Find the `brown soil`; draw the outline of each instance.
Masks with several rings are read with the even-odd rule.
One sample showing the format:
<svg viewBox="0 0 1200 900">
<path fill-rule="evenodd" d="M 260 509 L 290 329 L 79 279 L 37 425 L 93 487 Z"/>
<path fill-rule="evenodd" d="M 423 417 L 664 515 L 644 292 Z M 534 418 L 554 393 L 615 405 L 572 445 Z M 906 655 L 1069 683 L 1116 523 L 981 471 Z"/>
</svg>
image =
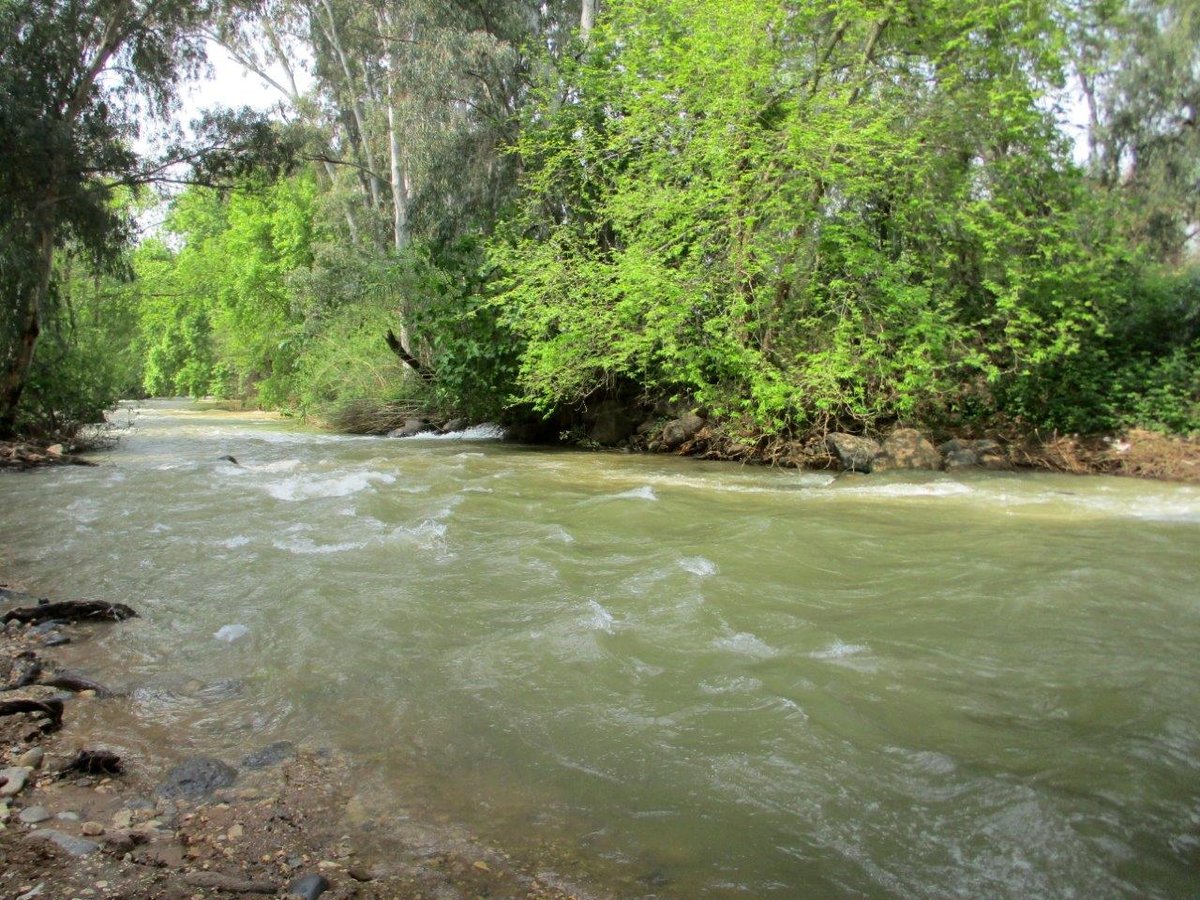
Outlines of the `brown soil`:
<svg viewBox="0 0 1200 900">
<path fill-rule="evenodd" d="M 391 829 L 386 818 L 365 816 L 352 791 L 356 778 L 353 762 L 329 751 L 303 747 L 285 762 L 257 770 L 242 769 L 235 783 L 200 800 L 165 799 L 157 794 L 154 773 L 163 770 L 163 761 L 124 759 L 121 775 L 58 774 L 83 748 L 104 749 L 104 715 L 88 717 L 101 723 L 100 732 L 85 736 L 71 728 L 72 712 L 85 703 L 112 710 L 111 722 L 121 721 L 122 697 L 83 691 L 66 699 L 64 730 L 43 735 L 34 716 L 22 713 L 0 717 L 0 770 L 11 767 L 31 748 L 41 748 L 45 759 L 27 771 L 27 785 L 12 798 L 0 800 L 0 898 L 192 898 L 252 896 L 251 887 L 283 896 L 298 878 L 317 874 L 330 882 L 324 900 L 348 898 L 561 898 L 595 896 L 550 874 L 529 872 L 504 854 L 456 831 L 406 822 Z M 0 701 L 62 696 L 61 690 L 38 683 L 11 689 L 29 669 L 30 652 L 50 671 L 56 653 L 33 628 L 11 623 L 0 634 Z M 99 845 L 86 855 L 74 856 L 40 836 L 51 830 Z M 123 626 L 79 624 L 56 629 L 77 644 L 97 629 Z M 36 824 L 21 821 L 36 806 L 50 817 Z M 120 734 L 108 735 L 112 746 L 122 746 Z"/>
</svg>

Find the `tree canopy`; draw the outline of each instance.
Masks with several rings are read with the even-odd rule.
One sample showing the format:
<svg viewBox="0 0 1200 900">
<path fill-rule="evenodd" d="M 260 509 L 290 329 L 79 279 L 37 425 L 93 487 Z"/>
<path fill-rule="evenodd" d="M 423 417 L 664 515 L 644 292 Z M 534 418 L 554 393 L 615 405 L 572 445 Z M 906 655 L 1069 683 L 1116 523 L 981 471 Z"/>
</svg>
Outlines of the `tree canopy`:
<svg viewBox="0 0 1200 900">
<path fill-rule="evenodd" d="M 11 431 L 31 371 L 39 324 L 60 322 L 62 272 L 134 273 L 130 285 L 69 295 L 86 306 L 119 295 L 133 313 L 141 383 L 149 393 L 223 394 L 316 415 L 363 402 L 491 416 L 559 416 L 610 401 L 634 407 L 702 405 L 747 435 L 878 429 L 900 421 L 943 427 L 1095 430 L 1137 424 L 1183 431 L 1200 428 L 1200 277 L 1196 273 L 1200 152 L 1197 128 L 1200 16 L 1183 0 L 1038 0 L 1016 3 L 831 0 L 512 0 L 483 4 L 453 0 L 267 0 L 251 3 L 2 1 L 0 141 L 6 158 L 0 192 L 19 213 L 3 226 L 5 389 L 0 418 Z M 247 115 L 218 113 L 176 157 L 200 163 L 184 180 L 225 184 L 217 194 L 195 186 L 176 198 L 164 234 L 130 251 L 131 197 L 113 191 L 178 172 L 131 149 L 146 114 L 168 115 L 178 79 L 197 73 L 205 41 L 216 41 L 277 89 L 293 144 Z M 1081 154 L 1065 125 L 1072 106 L 1087 116 Z M 305 164 L 280 175 L 295 149 Z"/>
</svg>

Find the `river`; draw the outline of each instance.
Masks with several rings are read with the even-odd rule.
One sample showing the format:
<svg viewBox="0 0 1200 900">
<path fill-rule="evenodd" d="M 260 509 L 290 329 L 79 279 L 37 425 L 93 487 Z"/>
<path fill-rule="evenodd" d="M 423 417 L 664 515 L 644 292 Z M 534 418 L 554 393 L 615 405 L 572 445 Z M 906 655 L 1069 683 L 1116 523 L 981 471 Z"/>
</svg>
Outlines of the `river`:
<svg viewBox="0 0 1200 900">
<path fill-rule="evenodd" d="M 500 445 L 481 429 L 454 437 L 398 441 L 319 434 L 264 415 L 226 413 L 162 401 L 124 410 L 133 427 L 94 469 L 71 467 L 0 477 L 0 575 L 46 594 L 130 602 L 143 617 L 111 630 L 76 661 L 131 693 L 127 715 L 142 726 L 126 751 L 154 759 L 167 749 L 237 757 L 248 746 L 282 738 L 336 747 L 362 764 L 361 816 L 452 823 L 534 865 L 556 866 L 613 895 L 677 897 L 1195 897 L 1200 858 L 1200 490 L 1132 480 L 1001 473 L 844 477 L 647 456 L 581 453 Z M 170 746 L 182 723 L 192 746 Z"/>
</svg>

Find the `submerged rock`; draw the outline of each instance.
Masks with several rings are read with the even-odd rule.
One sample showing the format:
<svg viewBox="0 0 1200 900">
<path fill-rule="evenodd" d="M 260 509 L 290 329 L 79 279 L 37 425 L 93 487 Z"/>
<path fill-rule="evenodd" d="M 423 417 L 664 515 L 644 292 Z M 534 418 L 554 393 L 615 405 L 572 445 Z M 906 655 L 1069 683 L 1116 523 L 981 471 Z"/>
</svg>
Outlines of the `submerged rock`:
<svg viewBox="0 0 1200 900">
<path fill-rule="evenodd" d="M 244 768 L 251 769 L 266 768 L 280 763 L 295 756 L 297 752 L 293 743 L 286 741 L 278 741 L 268 745 L 244 758 L 241 763 Z"/>
<path fill-rule="evenodd" d="M 387 437 L 392 438 L 404 438 L 437 431 L 438 429 L 426 419 L 414 419 L 407 419 L 403 425 L 387 433 Z"/>
<path fill-rule="evenodd" d="M 158 796 L 166 798 L 180 798 L 192 800 L 202 799 L 218 789 L 231 786 L 237 778 L 237 770 L 221 761 L 207 756 L 197 756 L 186 760 L 169 771 L 164 782 L 155 790 Z"/>
<path fill-rule="evenodd" d="M 826 436 L 825 441 L 826 448 L 837 458 L 841 470 L 853 472 L 868 473 L 872 471 L 874 462 L 880 451 L 878 443 L 868 438 L 844 433 L 834 432 Z"/>
</svg>

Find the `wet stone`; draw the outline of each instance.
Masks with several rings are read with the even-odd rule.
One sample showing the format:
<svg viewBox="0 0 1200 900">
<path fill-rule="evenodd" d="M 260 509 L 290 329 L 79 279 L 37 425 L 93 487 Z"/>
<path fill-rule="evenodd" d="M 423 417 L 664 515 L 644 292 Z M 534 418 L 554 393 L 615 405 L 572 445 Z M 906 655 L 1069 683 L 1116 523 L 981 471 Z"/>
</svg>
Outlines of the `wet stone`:
<svg viewBox="0 0 1200 900">
<path fill-rule="evenodd" d="M 23 810 L 18 814 L 18 818 L 22 823 L 30 825 L 41 823 L 50 819 L 51 815 L 45 807 L 41 806 L 32 806 Z"/>
<path fill-rule="evenodd" d="M 315 900 L 330 887 L 330 882 L 322 875 L 310 874 L 299 878 L 292 882 L 288 889 L 289 896 L 301 897 L 305 900 Z"/>
<path fill-rule="evenodd" d="M 17 757 L 15 764 L 18 767 L 24 767 L 32 769 L 36 769 L 40 767 L 44 758 L 44 750 L 40 747 L 34 747 Z"/>
<path fill-rule="evenodd" d="M 276 765 L 295 756 L 296 752 L 295 746 L 289 741 L 279 741 L 270 744 L 244 758 L 241 763 L 244 768 L 251 769 L 259 769 Z"/>
<path fill-rule="evenodd" d="M 13 767 L 0 770 L 0 797 L 12 797 L 19 793 L 25 786 L 28 776 L 27 770 L 22 767 Z"/>
<path fill-rule="evenodd" d="M 76 837 L 54 830 L 38 830 L 26 836 L 28 840 L 48 841 L 72 856 L 85 856 L 99 849 L 99 845 L 92 841 Z"/>
<path fill-rule="evenodd" d="M 185 761 L 168 772 L 166 779 L 155 791 L 160 797 L 196 800 L 209 796 L 216 790 L 232 785 L 237 777 L 237 771 L 232 767 L 212 757 L 196 756 Z"/>
</svg>

